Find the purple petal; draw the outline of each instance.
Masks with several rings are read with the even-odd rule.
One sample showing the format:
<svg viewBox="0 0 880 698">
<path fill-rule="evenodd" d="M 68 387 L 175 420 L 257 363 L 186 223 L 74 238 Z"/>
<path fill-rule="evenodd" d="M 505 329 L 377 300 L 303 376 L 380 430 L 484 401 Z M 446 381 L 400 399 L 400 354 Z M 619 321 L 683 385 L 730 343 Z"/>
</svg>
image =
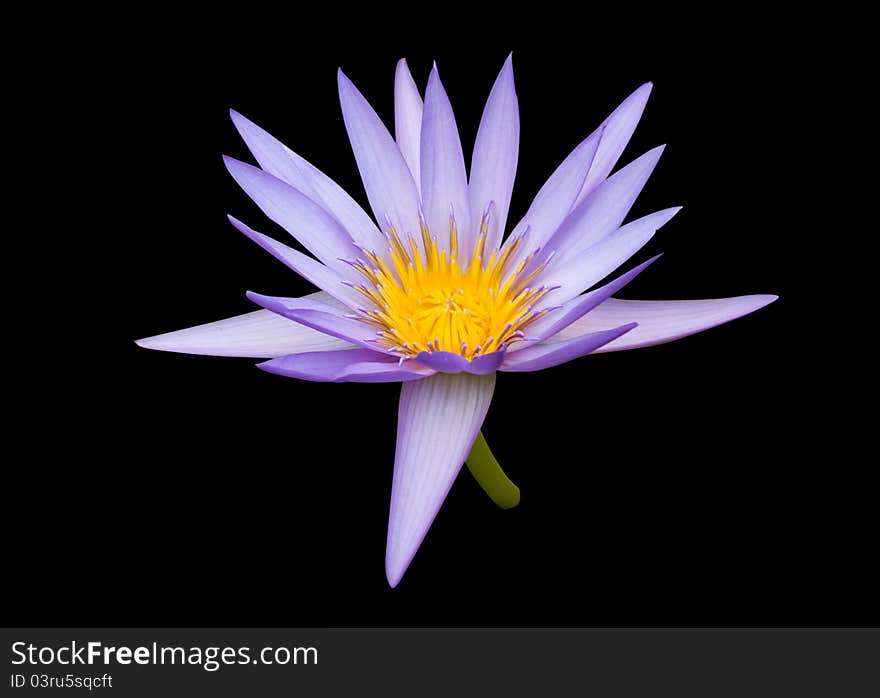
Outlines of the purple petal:
<svg viewBox="0 0 880 698">
<path fill-rule="evenodd" d="M 295 353 L 352 349 L 353 345 L 286 319 L 266 310 L 259 310 L 226 319 L 137 340 L 139 346 L 149 349 L 181 353 L 233 357 L 269 358 Z"/>
<path fill-rule="evenodd" d="M 340 70 L 338 74 L 339 96 L 346 128 L 369 201 L 380 227 L 385 228 L 386 217 L 401 235 L 416 233 L 419 229 L 419 197 L 414 180 L 400 150 L 375 112 L 358 90 Z"/>
<path fill-rule="evenodd" d="M 559 308 L 542 317 L 529 326 L 527 333 L 529 337 L 539 341 L 550 338 L 596 307 L 622 288 L 662 255 L 657 255 L 618 277 L 604 286 L 586 294 L 577 296 L 565 303 Z M 512 350 L 517 349 L 515 344 Z"/>
<path fill-rule="evenodd" d="M 230 113 L 235 126 L 257 161 L 265 171 L 290 185 L 330 213 L 346 230 L 353 240 L 362 246 L 378 249 L 384 244 L 384 238 L 368 214 L 333 180 L 258 126 L 232 109 Z"/>
<path fill-rule="evenodd" d="M 255 303 L 290 320 L 302 324 L 315 330 L 373 351 L 384 353 L 384 350 L 371 340 L 375 340 L 375 331 L 365 323 L 343 316 L 341 311 L 334 307 L 311 299 L 267 296 L 248 291 L 246 296 Z"/>
<path fill-rule="evenodd" d="M 559 335 L 552 339 L 532 345 L 518 351 L 508 353 L 500 370 L 514 372 L 536 371 L 562 364 L 590 353 L 635 328 L 637 323 L 630 323 L 616 328 L 591 333 L 568 339 L 558 340 Z"/>
<path fill-rule="evenodd" d="M 589 288 L 615 270 L 645 245 L 653 236 L 657 230 L 677 213 L 680 208 L 673 208 L 651 214 L 621 227 L 614 233 L 568 260 L 560 263 L 555 259 L 539 278 L 541 284 L 549 286 L 561 287 L 547 296 L 547 302 L 558 303 L 565 302 Z"/>
<path fill-rule="evenodd" d="M 579 203 L 597 187 L 608 175 L 619 158 L 632 135 L 641 117 L 652 88 L 652 83 L 646 83 L 633 92 L 599 127 L 604 130 L 601 144 L 576 202 Z"/>
<path fill-rule="evenodd" d="M 454 214 L 460 235 L 470 241 L 461 244 L 470 250 L 474 236 L 470 226 L 470 207 L 468 201 L 468 187 L 464 159 L 454 114 L 435 65 L 430 74 L 426 94 L 421 129 L 421 190 L 423 211 L 432 235 L 438 238 L 442 249 L 448 249 L 450 211 Z"/>
<path fill-rule="evenodd" d="M 346 284 L 345 280 L 333 270 L 313 259 L 271 238 L 252 229 L 232 216 L 228 216 L 231 223 L 240 231 L 301 276 L 340 302 L 353 309 L 363 306 L 365 300 L 363 296 Z"/>
<path fill-rule="evenodd" d="M 351 349 L 342 351 L 302 353 L 279 357 L 257 365 L 262 370 L 284 376 L 319 382 L 353 382 L 372 383 L 409 381 L 418 380 L 431 375 L 431 371 L 410 361 L 400 365 L 398 359 L 386 359 L 375 352 L 365 349 Z"/>
<path fill-rule="evenodd" d="M 470 208 L 475 217 L 484 211 L 490 202 L 495 202 L 496 214 L 490 219 L 486 249 L 491 252 L 499 247 L 505 227 L 517 165 L 520 127 L 517 96 L 515 91 L 511 55 L 507 59 L 491 91 L 483 113 L 476 138 L 471 165 L 469 186 Z M 472 249 L 463 249 L 463 255 L 470 255 Z"/>
<path fill-rule="evenodd" d="M 522 245 L 513 258 L 512 265 L 521 260 L 537 248 L 543 246 L 567 217 L 581 189 L 597 150 L 602 132 L 596 132 L 581 143 L 571 153 L 559 166 L 539 191 L 526 214 L 514 229 L 508 240 L 512 240 L 520 233 L 528 229 Z"/>
<path fill-rule="evenodd" d="M 354 252 L 353 240 L 339 222 L 313 201 L 283 181 L 260 169 L 224 155 L 226 167 L 235 180 L 270 219 L 279 224 L 319 259 L 330 266 L 342 266 L 338 259 L 351 259 Z"/>
<path fill-rule="evenodd" d="M 638 327 L 626 336 L 612 342 L 597 351 L 601 352 L 625 350 L 665 343 L 714 327 L 743 316 L 762 308 L 777 299 L 777 295 L 749 295 L 720 299 L 661 301 L 640 301 L 609 299 L 559 333 L 556 338 L 571 338 L 613 326 L 625 321 L 638 322 Z"/>
<path fill-rule="evenodd" d="M 619 171 L 602 183 L 580 204 L 575 208 L 549 240 L 546 247 L 555 251 L 558 259 L 566 259 L 595 244 L 618 228 L 631 208 L 657 163 L 665 146 L 661 146 L 646 153 Z"/>
<path fill-rule="evenodd" d="M 400 401 L 397 438 L 386 553 L 386 576 L 392 588 L 398 584 L 434 519 L 475 440 L 489 407 L 495 384 L 495 374 L 484 376 L 460 375 L 436 375 L 427 380 L 403 384 Z"/>
<path fill-rule="evenodd" d="M 478 356 L 470 361 L 459 354 L 445 351 L 422 352 L 415 358 L 418 362 L 440 373 L 458 374 L 463 372 L 478 375 L 486 375 L 497 371 L 503 359 L 505 351 L 501 350 Z"/>
<path fill-rule="evenodd" d="M 420 192 L 420 137 L 423 106 L 421 97 L 404 58 L 398 62 L 396 69 L 394 90 L 395 106 L 395 131 L 396 141 L 404 159 L 407 164 L 414 179 L 417 188 Z"/>
</svg>

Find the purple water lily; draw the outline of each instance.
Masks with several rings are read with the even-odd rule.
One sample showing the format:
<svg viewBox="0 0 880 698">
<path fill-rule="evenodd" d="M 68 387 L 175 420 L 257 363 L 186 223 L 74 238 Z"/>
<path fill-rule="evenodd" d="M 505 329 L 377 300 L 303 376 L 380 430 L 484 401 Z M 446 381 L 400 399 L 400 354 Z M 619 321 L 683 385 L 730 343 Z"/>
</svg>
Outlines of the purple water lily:
<svg viewBox="0 0 880 698">
<path fill-rule="evenodd" d="M 640 250 L 680 209 L 671 208 L 622 223 L 662 153 L 662 146 L 645 153 L 609 177 L 644 109 L 652 85 L 639 87 L 556 168 L 523 217 L 504 238 L 518 155 L 519 117 L 511 60 L 507 59 L 492 89 L 481 119 L 468 174 L 452 108 L 435 66 L 431 72 L 423 102 L 405 61 L 398 62 L 395 80 L 395 140 L 355 86 L 339 71 L 339 94 L 346 127 L 375 220 L 331 179 L 236 111 L 231 118 L 260 167 L 225 157 L 230 174 L 270 219 L 285 228 L 312 256 L 299 252 L 231 218 L 232 225 L 321 290 L 300 299 L 247 294 L 262 310 L 137 341 L 141 347 L 183 353 L 269 358 L 258 367 L 273 373 L 312 381 L 402 382 L 386 555 L 386 574 L 392 588 L 401 580 L 465 460 L 485 489 L 502 507 L 515 505 L 519 493 L 495 464 L 479 431 L 491 402 L 497 372 L 539 371 L 591 353 L 644 347 L 681 338 L 753 312 L 776 299 L 772 294 L 685 301 L 630 301 L 611 297 L 657 258 L 646 261 L 598 288 L 593 287 Z"/>
</svg>

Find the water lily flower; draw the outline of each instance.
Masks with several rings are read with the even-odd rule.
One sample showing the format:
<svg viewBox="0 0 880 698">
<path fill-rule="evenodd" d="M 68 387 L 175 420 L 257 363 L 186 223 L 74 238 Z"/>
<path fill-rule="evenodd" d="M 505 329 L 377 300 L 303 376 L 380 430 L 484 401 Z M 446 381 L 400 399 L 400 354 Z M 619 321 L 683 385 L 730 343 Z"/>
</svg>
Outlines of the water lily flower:
<svg viewBox="0 0 880 698">
<path fill-rule="evenodd" d="M 344 121 L 372 212 L 373 219 L 332 179 L 234 110 L 231 118 L 260 167 L 225 157 L 230 174 L 269 219 L 286 229 L 311 256 L 260 233 L 231 216 L 230 223 L 321 291 L 298 299 L 247 293 L 262 310 L 137 341 L 141 347 L 184 353 L 268 358 L 257 366 L 271 373 L 312 381 L 402 382 L 386 553 L 386 575 L 392 588 L 400 581 L 466 459 L 481 485 L 503 508 L 517 504 L 520 494 L 499 468 L 480 433 L 499 372 L 540 371 L 592 353 L 638 348 L 674 340 L 746 315 L 776 300 L 774 295 L 753 295 L 711 300 L 651 301 L 622 300 L 612 297 L 658 257 L 651 258 L 601 286 L 594 287 L 639 251 L 680 209 L 671 207 L 624 224 L 627 214 L 661 156 L 663 146 L 648 151 L 609 177 L 643 112 L 652 84 L 638 88 L 556 168 L 520 221 L 504 236 L 517 163 L 520 127 L 512 64 L 508 57 L 491 91 L 480 123 L 468 172 L 452 107 L 434 65 L 423 100 L 404 60 L 397 65 L 394 89 L 394 138 L 353 83 L 340 70 L 338 86 Z"/>
</svg>

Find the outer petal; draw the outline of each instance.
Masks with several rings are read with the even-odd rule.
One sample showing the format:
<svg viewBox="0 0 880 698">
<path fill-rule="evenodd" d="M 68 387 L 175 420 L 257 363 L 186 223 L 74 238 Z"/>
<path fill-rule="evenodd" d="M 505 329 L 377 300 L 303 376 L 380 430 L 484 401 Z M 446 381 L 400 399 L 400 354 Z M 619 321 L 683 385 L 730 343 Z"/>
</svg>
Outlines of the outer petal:
<svg viewBox="0 0 880 698">
<path fill-rule="evenodd" d="M 230 173 L 236 181 L 270 219 L 283 227 L 307 249 L 326 264 L 337 267 L 341 266 L 339 259 L 351 259 L 356 251 L 351 237 L 342 225 L 319 205 L 300 192 L 276 177 L 246 163 L 224 156 L 224 161 Z"/>
<path fill-rule="evenodd" d="M 397 144 L 407 164 L 414 179 L 417 188 L 420 192 L 420 136 L 423 108 L 422 100 L 417 87 L 413 79 L 405 59 L 401 59 L 398 63 L 396 68 L 394 89 L 395 115 L 395 134 Z"/>
<path fill-rule="evenodd" d="M 344 351 L 294 354 L 277 358 L 257 365 L 263 370 L 284 376 L 319 382 L 361 382 L 368 383 L 409 381 L 421 379 L 431 375 L 431 371 L 410 361 L 402 365 L 395 359 L 385 359 L 368 349 L 352 349 Z"/>
<path fill-rule="evenodd" d="M 550 338 L 592 310 L 620 290 L 634 278 L 661 256 L 657 255 L 618 277 L 604 286 L 586 294 L 577 296 L 528 326 L 528 336 L 538 341 Z M 523 348 L 523 343 L 516 343 L 511 349 Z"/>
<path fill-rule="evenodd" d="M 585 334 L 573 338 L 558 341 L 554 338 L 525 348 L 517 352 L 508 354 L 500 370 L 514 372 L 534 371 L 541 370 L 562 364 L 590 353 L 635 328 L 637 323 L 631 323 L 611 329 Z"/>
<path fill-rule="evenodd" d="M 521 247 L 514 256 L 512 264 L 515 264 L 537 248 L 543 246 L 567 217 L 581 189 L 597 150 L 602 135 L 601 131 L 597 131 L 576 147 L 572 152 L 559 166 L 539 191 L 524 217 L 517 225 L 508 239 L 508 243 L 528 228 Z"/>
<path fill-rule="evenodd" d="M 576 202 L 579 203 L 597 187 L 608 175 L 619 158 L 632 135 L 641 117 L 652 88 L 652 83 L 646 83 L 633 92 L 599 127 L 604 130 L 601 144 Z"/>
<path fill-rule="evenodd" d="M 285 182 L 302 193 L 330 213 L 346 230 L 354 241 L 363 246 L 380 249 L 379 245 L 384 244 L 384 239 L 368 214 L 333 180 L 258 126 L 234 110 L 230 110 L 231 117 L 238 131 L 263 170 Z"/>
<path fill-rule="evenodd" d="M 620 228 L 613 234 L 568 260 L 559 263 L 556 259 L 539 278 L 543 285 L 561 287 L 548 296 L 548 302 L 565 302 L 589 288 L 619 267 L 647 243 L 659 228 L 675 215 L 680 208 L 674 208 L 654 213 L 632 222 Z"/>
<path fill-rule="evenodd" d="M 415 358 L 418 362 L 438 372 L 451 374 L 464 373 L 479 375 L 486 375 L 497 371 L 502 362 L 506 349 L 500 350 L 479 356 L 470 361 L 461 355 L 444 351 L 422 352 Z"/>
<path fill-rule="evenodd" d="M 369 326 L 350 317 L 345 317 L 343 312 L 332 306 L 310 299 L 267 296 L 248 291 L 247 297 L 255 303 L 286 318 L 336 338 L 384 354 L 383 349 L 370 340 L 375 340 L 375 334 Z"/>
<path fill-rule="evenodd" d="M 778 299 L 777 295 L 750 295 L 720 299 L 663 301 L 636 301 L 611 298 L 559 333 L 556 338 L 571 338 L 614 326 L 624 321 L 638 322 L 638 327 L 628 334 L 600 348 L 599 352 L 614 351 L 644 347 L 672 341 L 722 324 L 756 311 Z"/>
<path fill-rule="evenodd" d="M 355 309 L 363 305 L 365 301 L 364 297 L 348 285 L 346 281 L 333 270 L 313 259 L 275 240 L 252 229 L 232 216 L 228 216 L 231 223 L 240 231 L 305 279 L 324 291 L 337 300 L 350 308 Z"/>
<path fill-rule="evenodd" d="M 458 228 L 468 242 L 463 244 L 469 249 L 474 236 L 470 226 L 470 207 L 468 201 L 468 186 L 463 153 L 453 111 L 435 65 L 430 74 L 426 94 L 421 130 L 421 183 L 422 205 L 425 217 L 432 235 L 438 238 L 442 249 L 448 249 L 450 212 L 454 214 Z"/>
<path fill-rule="evenodd" d="M 475 440 L 487 412 L 494 389 L 496 375 L 478 376 L 465 374 L 449 375 L 440 374 L 423 381 L 403 384 L 399 408 L 398 429 L 386 553 L 386 576 L 392 588 L 399 582 L 434 519 Z"/>
<path fill-rule="evenodd" d="M 335 351 L 354 348 L 352 344 L 327 335 L 286 319 L 266 310 L 260 310 L 221 320 L 135 341 L 141 347 L 156 350 L 192 354 L 235 357 L 269 358 L 295 353 L 321 351 Z"/>
<path fill-rule="evenodd" d="M 598 186 L 569 216 L 549 240 L 547 247 L 555 251 L 558 259 L 566 259 L 595 244 L 618 228 L 631 208 L 657 163 L 665 146 L 661 146 L 646 153 L 616 173 L 610 178 Z"/>
<path fill-rule="evenodd" d="M 469 184 L 470 208 L 474 215 L 485 210 L 490 202 L 495 202 L 496 212 L 489 222 L 487 249 L 491 251 L 499 246 L 505 227 L 517 165 L 520 127 L 517 96 L 515 91 L 511 55 L 507 59 L 491 91 L 479 125 L 472 158 Z M 473 249 L 465 248 L 462 253 L 469 257 Z"/>
<path fill-rule="evenodd" d="M 369 201 L 380 227 L 384 227 L 387 219 L 402 234 L 411 234 L 419 230 L 419 197 L 414 180 L 400 150 L 375 112 L 358 90 L 340 70 L 338 76 L 340 101 L 347 131 Z"/>
</svg>

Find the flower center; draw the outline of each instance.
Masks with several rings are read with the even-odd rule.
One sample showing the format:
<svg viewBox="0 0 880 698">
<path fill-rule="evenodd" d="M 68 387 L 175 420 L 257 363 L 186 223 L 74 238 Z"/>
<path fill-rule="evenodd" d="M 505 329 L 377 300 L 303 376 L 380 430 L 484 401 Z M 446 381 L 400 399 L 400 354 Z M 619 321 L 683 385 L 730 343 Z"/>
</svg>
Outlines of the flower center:
<svg viewBox="0 0 880 698">
<path fill-rule="evenodd" d="M 459 259 L 459 239 L 454 219 L 450 220 L 448 251 L 442 248 L 437 237 L 432 236 L 425 222 L 421 223 L 421 247 L 412 237 L 403 241 L 393 227 L 388 228 L 389 251 L 388 262 L 373 251 L 361 250 L 369 261 L 360 259 L 352 264 L 369 282 L 355 286 L 376 308 L 361 310 L 361 319 L 377 327 L 378 343 L 400 357 L 413 357 L 422 352 L 444 351 L 459 354 L 470 360 L 479 355 L 493 352 L 523 337 L 523 330 L 546 311 L 535 310 L 534 305 L 551 289 L 544 287 L 530 288 L 526 285 L 538 274 L 542 266 L 528 269 L 538 250 L 514 266 L 510 262 L 522 242 L 522 236 L 508 242 L 501 251 L 485 256 L 488 216 L 484 214 L 473 254 L 462 264 Z"/>
</svg>

